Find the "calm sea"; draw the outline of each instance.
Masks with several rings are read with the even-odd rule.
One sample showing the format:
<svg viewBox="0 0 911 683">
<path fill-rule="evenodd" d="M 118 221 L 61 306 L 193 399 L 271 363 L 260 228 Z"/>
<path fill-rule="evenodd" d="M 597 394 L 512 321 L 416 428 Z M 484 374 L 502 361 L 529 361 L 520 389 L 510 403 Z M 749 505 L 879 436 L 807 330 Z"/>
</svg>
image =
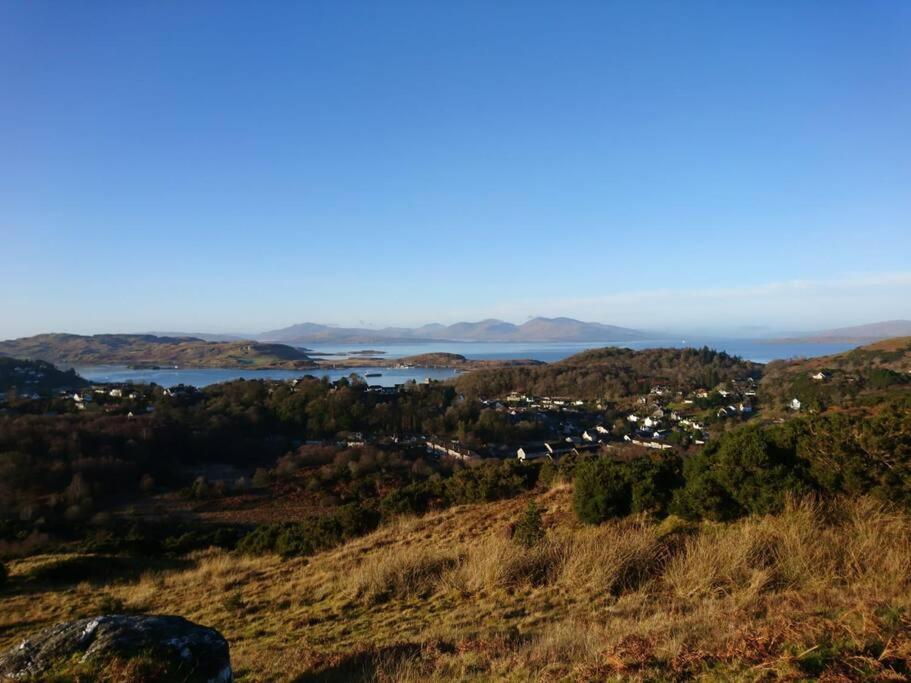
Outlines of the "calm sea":
<svg viewBox="0 0 911 683">
<path fill-rule="evenodd" d="M 838 353 L 854 348 L 857 344 L 771 343 L 761 340 L 713 338 L 688 338 L 684 339 L 667 339 L 624 342 L 531 343 L 515 342 L 443 342 L 388 344 L 310 344 L 305 347 L 316 352 L 334 354 L 322 357 L 330 361 L 333 357 L 344 357 L 347 353 L 368 349 L 382 352 L 384 357 L 396 358 L 430 352 L 447 352 L 460 354 L 470 359 L 492 359 L 496 360 L 526 358 L 548 362 L 560 360 L 586 349 L 616 346 L 637 349 L 665 347 L 700 347 L 705 346 L 750 360 L 764 363 L 777 359 L 808 357 Z"/>
<path fill-rule="evenodd" d="M 548 362 L 557 361 L 586 349 L 608 346 L 618 346 L 636 349 L 663 347 L 709 347 L 758 362 L 838 353 L 854 348 L 856 344 L 770 343 L 759 340 L 703 338 L 608 343 L 441 342 L 396 344 L 313 344 L 306 347 L 312 350 L 332 355 L 319 357 L 326 360 L 346 357 L 349 352 L 368 350 L 380 351 L 383 357 L 396 358 L 430 352 L 447 352 L 460 354 L 470 359 L 490 359 L 494 360 L 526 358 Z M 370 384 L 389 386 L 413 380 L 420 382 L 426 379 L 443 380 L 457 375 L 455 370 L 422 368 L 349 368 L 337 370 L 247 370 L 230 368 L 176 369 L 132 369 L 122 366 L 85 366 L 76 368 L 80 375 L 94 382 L 140 382 L 171 386 L 182 383 L 199 387 L 240 378 L 249 379 L 290 379 L 307 375 L 328 376 L 331 381 L 351 374 L 380 373 L 378 377 L 366 378 Z"/>
</svg>

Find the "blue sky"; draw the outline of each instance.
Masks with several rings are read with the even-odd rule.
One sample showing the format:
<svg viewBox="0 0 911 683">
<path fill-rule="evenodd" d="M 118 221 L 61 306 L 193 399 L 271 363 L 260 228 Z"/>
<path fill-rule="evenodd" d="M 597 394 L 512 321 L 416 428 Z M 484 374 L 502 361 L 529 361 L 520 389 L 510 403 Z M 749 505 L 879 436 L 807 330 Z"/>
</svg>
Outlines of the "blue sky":
<svg viewBox="0 0 911 683">
<path fill-rule="evenodd" d="M 55 331 L 256 331 L 308 320 L 340 324 L 413 324 L 499 317 L 520 323 L 532 315 L 562 315 L 650 329 L 735 331 L 747 326 L 807 329 L 911 316 L 911 2 L 340 2 L 183 2 L 6 2 L 0 14 L 0 337 Z"/>
</svg>

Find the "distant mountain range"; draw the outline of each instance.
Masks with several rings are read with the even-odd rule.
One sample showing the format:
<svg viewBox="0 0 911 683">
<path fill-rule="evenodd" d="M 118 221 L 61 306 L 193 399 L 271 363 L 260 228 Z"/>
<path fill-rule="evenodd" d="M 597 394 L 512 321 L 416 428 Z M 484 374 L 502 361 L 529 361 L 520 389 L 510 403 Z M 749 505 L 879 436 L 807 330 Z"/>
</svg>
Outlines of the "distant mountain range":
<svg viewBox="0 0 911 683">
<path fill-rule="evenodd" d="M 461 322 L 450 325 L 430 324 L 415 328 L 390 327 L 377 329 L 335 327 L 316 323 L 303 323 L 254 336 L 257 340 L 297 345 L 328 342 L 361 343 L 437 341 L 536 342 L 566 342 L 631 341 L 655 337 L 637 330 L 599 323 L 578 321 L 570 318 L 546 318 L 538 317 L 519 325 L 496 319 L 488 319 L 477 322 Z"/>
<path fill-rule="evenodd" d="M 867 343 L 897 337 L 911 336 L 911 320 L 893 320 L 855 326 L 838 328 L 793 336 L 786 338 L 770 340 L 776 342 L 833 343 Z"/>
</svg>

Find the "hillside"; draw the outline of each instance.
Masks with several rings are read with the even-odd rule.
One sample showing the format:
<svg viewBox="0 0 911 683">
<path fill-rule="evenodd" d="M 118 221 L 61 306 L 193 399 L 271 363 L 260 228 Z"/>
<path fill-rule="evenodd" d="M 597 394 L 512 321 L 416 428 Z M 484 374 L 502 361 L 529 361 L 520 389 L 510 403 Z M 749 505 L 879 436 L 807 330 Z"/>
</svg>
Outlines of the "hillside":
<svg viewBox="0 0 911 683">
<path fill-rule="evenodd" d="M 786 361 L 775 361 L 767 365 L 760 385 L 761 393 L 769 406 L 782 405 L 795 397 L 807 408 L 819 410 L 834 406 L 839 407 L 877 403 L 887 394 L 911 391 L 911 337 L 901 337 L 876 342 L 841 354 Z"/>
<path fill-rule="evenodd" d="M 772 340 L 777 342 L 830 343 L 840 342 L 855 343 L 866 343 L 896 337 L 911 336 L 911 320 L 892 320 L 855 326 L 819 331 L 786 339 Z"/>
<path fill-rule="evenodd" d="M 457 385 L 461 391 L 487 396 L 503 396 L 513 391 L 538 395 L 569 396 L 586 399 L 623 398 L 648 391 L 656 385 L 663 385 L 675 390 L 687 391 L 700 387 L 712 387 L 725 380 L 758 377 L 761 373 L 762 365 L 707 349 L 650 349 L 639 351 L 621 348 L 609 347 L 582 352 L 558 362 L 545 365 L 484 370 L 466 374 L 458 378 Z"/>
<path fill-rule="evenodd" d="M 62 389 L 80 388 L 88 383 L 73 372 L 64 372 L 59 370 L 51 364 L 44 361 L 30 361 L 4 357 L 0 357 L 0 392 L 6 392 L 13 389 L 19 395 L 45 394 Z"/>
<path fill-rule="evenodd" d="M 632 329 L 590 322 L 584 322 L 568 318 L 544 318 L 538 317 L 519 325 L 495 319 L 488 319 L 477 322 L 461 322 L 450 325 L 431 324 L 416 328 L 390 328 L 372 329 L 335 327 L 313 323 L 304 323 L 263 333 L 257 337 L 262 340 L 298 344 L 322 342 L 368 343 L 375 342 L 420 341 L 576 342 L 597 341 L 626 341 L 649 338 L 646 334 Z"/>
<path fill-rule="evenodd" d="M 107 334 L 88 336 L 69 334 L 44 334 L 35 336 L 0 342 L 0 355 L 24 359 L 41 360 L 63 366 L 112 364 L 117 365 L 177 365 L 183 367 L 238 367 L 261 368 L 311 368 L 317 366 L 304 352 L 289 346 L 246 341 L 228 342 L 209 342 L 194 338 L 161 337 L 150 335 Z"/>
<path fill-rule="evenodd" d="M 218 629 L 229 641 L 238 681 L 423 681 L 503 680 L 520 681 L 681 680 L 757 680 L 906 680 L 911 662 L 911 579 L 911 518 L 861 498 L 824 508 L 811 503 L 792 505 L 778 515 L 752 517 L 726 525 L 668 520 L 660 525 L 639 517 L 583 528 L 570 513 L 571 490 L 561 487 L 498 503 L 465 506 L 389 524 L 374 533 L 308 558 L 253 557 L 212 550 L 148 564 L 102 555 L 37 556 L 9 562 L 9 589 L 0 589 L 0 647 L 14 646 L 26 634 L 59 620 L 92 615 L 105 610 L 177 614 Z M 543 511 L 545 538 L 528 549 L 509 539 L 507 532 L 533 498 Z"/>
</svg>

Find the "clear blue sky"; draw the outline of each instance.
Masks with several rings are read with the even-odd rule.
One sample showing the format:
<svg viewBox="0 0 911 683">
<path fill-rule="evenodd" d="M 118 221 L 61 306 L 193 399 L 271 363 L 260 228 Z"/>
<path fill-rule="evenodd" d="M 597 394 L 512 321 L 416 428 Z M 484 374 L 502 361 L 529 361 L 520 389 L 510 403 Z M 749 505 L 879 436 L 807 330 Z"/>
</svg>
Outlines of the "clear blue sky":
<svg viewBox="0 0 911 683">
<path fill-rule="evenodd" d="M 644 328 L 733 330 L 748 325 L 803 329 L 911 316 L 911 2 L 801 2 L 173 2 L 3 2 L 0 18 L 0 338 L 49 331 L 256 331 L 307 320 L 341 324 L 407 324 L 497 316 L 520 323 L 531 315 L 564 315 Z"/>
</svg>

